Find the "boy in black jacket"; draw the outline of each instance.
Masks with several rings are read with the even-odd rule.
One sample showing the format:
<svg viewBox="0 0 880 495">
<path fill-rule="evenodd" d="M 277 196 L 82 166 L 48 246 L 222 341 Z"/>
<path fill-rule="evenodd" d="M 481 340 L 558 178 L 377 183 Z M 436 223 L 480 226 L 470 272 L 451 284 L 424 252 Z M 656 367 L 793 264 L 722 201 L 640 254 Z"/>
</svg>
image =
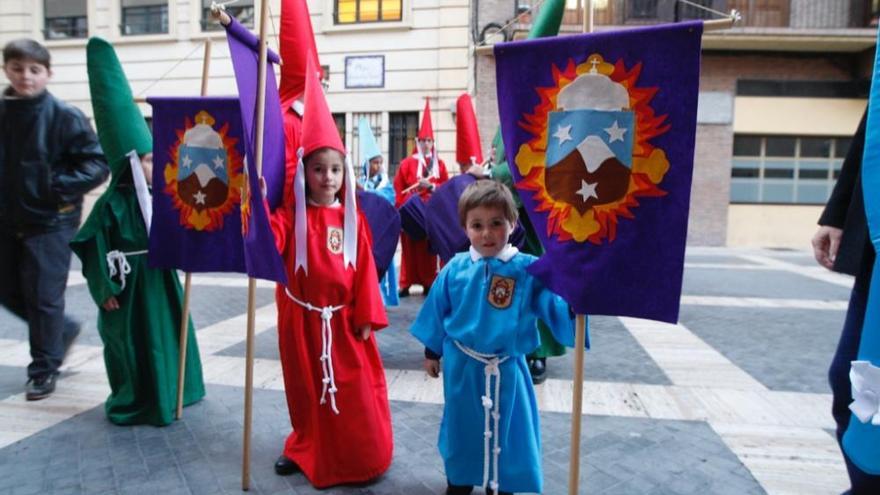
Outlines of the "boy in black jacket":
<svg viewBox="0 0 880 495">
<path fill-rule="evenodd" d="M 109 170 L 96 137 L 85 116 L 77 109 L 57 99 L 45 89 L 51 76 L 49 52 L 42 45 L 28 38 L 9 42 L 3 49 L 3 69 L 11 84 L 0 97 L 0 282 L 0 304 L 28 322 L 31 360 L 28 367 L 27 400 L 38 400 L 46 397 L 54 391 L 59 368 L 70 345 L 79 332 L 79 324 L 64 315 L 64 296 L 70 263 L 71 252 L 68 246 L 80 223 L 83 195 L 106 180 Z"/>
</svg>

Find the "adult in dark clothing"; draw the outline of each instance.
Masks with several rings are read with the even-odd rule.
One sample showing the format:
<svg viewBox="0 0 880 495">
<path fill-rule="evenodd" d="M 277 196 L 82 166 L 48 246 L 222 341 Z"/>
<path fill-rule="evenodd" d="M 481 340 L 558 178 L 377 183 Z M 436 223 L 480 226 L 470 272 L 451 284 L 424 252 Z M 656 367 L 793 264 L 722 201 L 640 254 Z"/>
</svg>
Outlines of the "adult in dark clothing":
<svg viewBox="0 0 880 495">
<path fill-rule="evenodd" d="M 862 191 L 861 166 L 865 141 L 866 113 L 862 119 L 843 164 L 839 178 L 819 220 L 820 227 L 812 240 L 816 260 L 823 266 L 831 270 L 856 276 L 840 340 L 829 370 L 829 379 L 833 394 L 832 413 L 837 426 L 836 433 L 839 444 L 849 424 L 851 413 L 849 406 L 853 399 L 849 374 L 851 361 L 857 359 L 875 253 L 870 241 Z M 854 465 L 841 447 L 852 486 L 850 494 L 880 494 L 880 476 L 867 474 Z"/>
<path fill-rule="evenodd" d="M 21 39 L 9 42 L 3 50 L 4 71 L 11 84 L 4 90 L 0 99 L 0 281 L 0 304 L 28 322 L 31 359 L 27 372 L 26 399 L 31 400 L 43 399 L 54 391 L 57 375 L 67 349 L 79 332 L 79 324 L 64 315 L 64 298 L 71 256 L 68 244 L 80 224 L 83 195 L 106 180 L 109 170 L 96 136 L 82 112 L 52 96 L 46 89 L 51 74 L 49 52 L 34 40 Z"/>
</svg>

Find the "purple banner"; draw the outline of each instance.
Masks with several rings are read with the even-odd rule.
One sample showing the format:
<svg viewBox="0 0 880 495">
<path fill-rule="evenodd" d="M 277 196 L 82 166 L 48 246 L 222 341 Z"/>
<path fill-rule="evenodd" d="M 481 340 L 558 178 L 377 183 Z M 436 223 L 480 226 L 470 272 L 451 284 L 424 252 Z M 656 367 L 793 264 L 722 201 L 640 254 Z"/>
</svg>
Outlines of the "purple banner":
<svg viewBox="0 0 880 495">
<path fill-rule="evenodd" d="M 283 123 L 278 90 L 272 65 L 280 62 L 278 55 L 269 51 L 266 83 L 262 174 L 266 182 L 267 198 L 271 210 L 281 204 L 285 177 L 285 156 Z M 253 146 L 249 143 L 255 143 L 256 106 L 258 78 L 259 39 L 234 19 L 227 28 L 227 36 L 239 97 L 241 112 L 245 119 L 245 129 L 249 137 L 247 153 L 250 162 L 253 162 L 254 154 Z"/>
<path fill-rule="evenodd" d="M 694 22 L 629 30 L 505 43 L 495 46 L 498 99 L 504 141 L 517 189 L 546 252 L 529 270 L 581 314 L 630 316 L 676 323 L 678 319 L 694 153 L 702 23 Z"/>
<path fill-rule="evenodd" d="M 251 276 L 286 283 L 286 275 L 282 259 L 276 249 L 263 204 L 263 199 L 256 167 L 256 131 L 259 49 L 259 40 L 234 19 L 227 29 L 227 37 L 239 95 L 239 102 L 243 124 L 246 133 L 247 177 L 247 187 L 244 192 L 242 213 L 243 231 L 245 242 L 245 259 L 248 272 Z M 285 151 L 282 116 L 273 66 L 280 61 L 275 53 L 268 52 L 268 65 L 266 71 L 265 105 L 263 133 L 262 175 L 266 184 L 268 205 L 273 208 L 281 203 L 285 173 Z"/>
<path fill-rule="evenodd" d="M 150 233 L 149 264 L 153 268 L 179 269 L 189 272 L 238 272 L 275 281 L 285 281 L 283 265 L 273 262 L 278 256 L 263 206 L 255 173 L 245 167 L 242 119 L 237 97 L 169 98 L 148 98 L 153 108 L 154 161 L 153 178 L 153 219 Z"/>
</svg>

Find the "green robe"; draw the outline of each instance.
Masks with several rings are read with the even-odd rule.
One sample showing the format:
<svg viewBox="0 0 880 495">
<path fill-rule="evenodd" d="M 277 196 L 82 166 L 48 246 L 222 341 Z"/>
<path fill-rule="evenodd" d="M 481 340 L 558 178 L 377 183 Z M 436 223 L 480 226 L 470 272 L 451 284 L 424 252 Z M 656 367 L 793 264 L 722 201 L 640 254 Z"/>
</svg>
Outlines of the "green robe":
<svg viewBox="0 0 880 495">
<path fill-rule="evenodd" d="M 114 180 L 107 192 L 100 198 L 85 224 L 71 243 L 72 249 L 81 260 L 83 274 L 87 280 L 90 293 L 99 308 L 98 329 L 104 345 L 105 364 L 111 389 L 105 408 L 109 421 L 120 425 L 149 424 L 158 426 L 170 424 L 174 419 L 176 411 L 179 350 L 179 332 L 182 309 L 182 290 L 176 271 L 147 268 L 147 254 L 130 255 L 126 257 L 131 270 L 125 277 L 124 290 L 118 274 L 110 278 L 106 254 L 116 249 L 125 253 L 147 250 L 148 237 L 133 185 L 119 184 Z M 198 401 L 205 395 L 201 366 L 193 323 L 189 320 L 183 404 L 188 405 Z M 113 311 L 104 310 L 100 305 L 112 295 L 118 300 L 120 308 Z"/>
<path fill-rule="evenodd" d="M 544 249 L 540 241 L 514 186 L 514 182 L 507 162 L 504 158 L 502 149 L 501 161 L 493 166 L 491 170 L 492 178 L 508 187 L 512 193 L 518 209 L 519 219 L 525 231 L 525 237 L 523 249 L 524 253 L 540 256 L 544 253 Z M 528 358 L 543 358 L 561 356 L 566 353 L 565 347 L 557 342 L 550 330 L 543 321 L 538 320 L 537 325 L 540 336 L 540 345 L 533 353 L 529 354 Z"/>
</svg>

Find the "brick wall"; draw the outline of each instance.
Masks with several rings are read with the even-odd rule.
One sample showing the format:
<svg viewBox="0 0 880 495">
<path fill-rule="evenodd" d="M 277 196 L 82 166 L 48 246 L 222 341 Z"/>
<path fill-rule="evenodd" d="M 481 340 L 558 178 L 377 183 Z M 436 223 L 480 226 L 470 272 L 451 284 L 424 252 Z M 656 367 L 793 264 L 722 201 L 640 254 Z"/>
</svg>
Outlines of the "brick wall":
<svg viewBox="0 0 880 495">
<path fill-rule="evenodd" d="M 733 136 L 732 125 L 698 125 L 697 130 L 693 179 L 691 193 L 691 206 L 689 219 L 687 245 L 724 246 L 726 241 L 730 180 L 730 164 Z"/>
</svg>

